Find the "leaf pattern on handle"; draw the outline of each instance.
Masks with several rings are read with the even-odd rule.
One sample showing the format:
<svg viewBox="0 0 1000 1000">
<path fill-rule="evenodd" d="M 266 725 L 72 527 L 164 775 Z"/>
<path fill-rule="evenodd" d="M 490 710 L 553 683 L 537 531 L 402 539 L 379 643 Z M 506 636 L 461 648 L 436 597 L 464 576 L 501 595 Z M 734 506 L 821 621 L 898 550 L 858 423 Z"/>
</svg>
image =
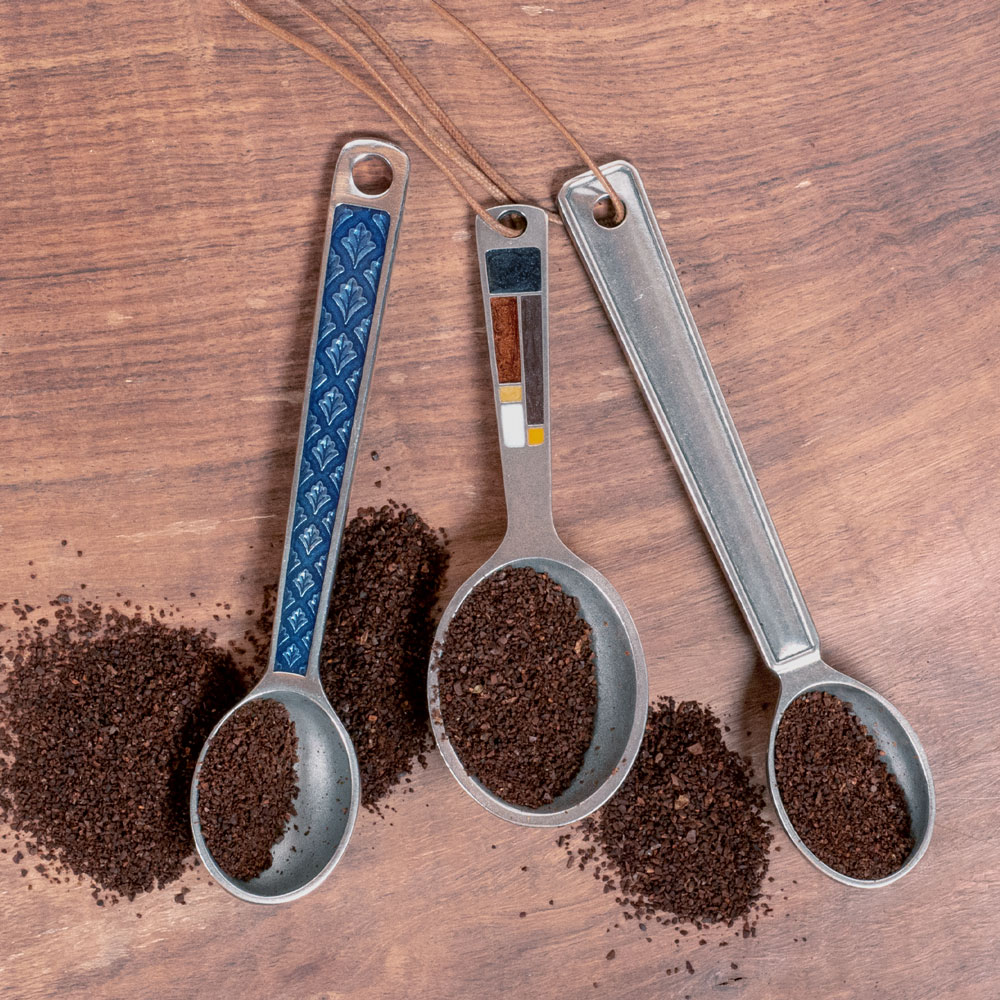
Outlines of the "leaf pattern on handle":
<svg viewBox="0 0 1000 1000">
<path fill-rule="evenodd" d="M 330 426 L 341 414 L 347 410 L 347 403 L 342 392 L 338 387 L 334 386 L 333 388 L 323 395 L 318 404 L 326 419 L 327 425 Z"/>
<path fill-rule="evenodd" d="M 315 586 L 315 582 L 312 576 L 308 570 L 303 570 L 294 578 L 293 582 L 298 592 L 300 597 L 302 596 Z"/>
<path fill-rule="evenodd" d="M 328 263 L 327 276 L 327 280 L 335 278 L 344 273 L 345 269 L 342 264 L 340 258 L 337 254 L 331 253 Z"/>
<path fill-rule="evenodd" d="M 305 497 L 314 515 L 318 513 L 325 505 L 331 501 L 331 496 L 324 482 L 318 482 L 306 492 Z"/>
<path fill-rule="evenodd" d="M 280 656 L 285 665 L 283 668 L 278 668 L 276 664 L 276 669 L 283 669 L 287 672 L 292 672 L 302 674 L 306 673 L 304 669 L 299 670 L 299 662 L 303 656 L 301 648 L 298 644 L 288 642 L 282 647 L 278 647 L 281 649 Z"/>
<path fill-rule="evenodd" d="M 366 347 L 371 323 L 370 318 L 367 317 L 356 325 L 353 330 L 354 339 L 364 348 Z"/>
<path fill-rule="evenodd" d="M 320 470 L 324 471 L 329 464 L 339 456 L 339 449 L 330 437 L 326 435 L 312 448 L 312 453 Z"/>
<path fill-rule="evenodd" d="M 329 360 L 335 374 L 339 376 L 348 365 L 358 357 L 357 352 L 344 331 L 323 351 Z"/>
<path fill-rule="evenodd" d="M 307 555 L 310 555 L 315 547 L 322 542 L 323 537 L 315 524 L 309 524 L 303 532 L 299 535 L 299 539 Z"/>
<path fill-rule="evenodd" d="M 381 263 L 380 258 L 372 261 L 370 267 L 363 271 L 362 276 L 374 294 L 377 287 Z"/>
<path fill-rule="evenodd" d="M 359 223 L 355 228 L 351 229 L 347 236 L 341 240 L 341 245 L 353 268 L 357 269 L 363 260 L 376 250 L 377 246 L 369 230 L 363 223 Z"/>
<path fill-rule="evenodd" d="M 345 387 L 351 392 L 352 396 L 356 397 L 358 384 L 360 379 L 361 370 L 357 369 L 350 374 L 344 382 Z"/>
<path fill-rule="evenodd" d="M 338 204 L 335 209 L 315 343 L 304 440 L 296 484 L 292 534 L 286 560 L 274 670 L 305 675 L 330 550 L 331 535 L 340 504 L 346 457 L 355 421 L 358 389 L 365 363 L 376 298 L 382 274 L 390 218 L 386 212 Z"/>
<path fill-rule="evenodd" d="M 369 304 L 369 300 L 355 278 L 351 277 L 348 281 L 341 285 L 337 292 L 331 296 L 331 300 L 340 314 L 341 318 L 345 324 L 360 310 L 364 308 Z"/>
<path fill-rule="evenodd" d="M 301 608 L 296 608 L 291 614 L 288 619 L 288 624 L 293 632 L 299 632 L 308 622 L 306 615 Z"/>
<path fill-rule="evenodd" d="M 321 318 L 318 330 L 317 339 L 317 343 L 321 345 L 333 337 L 338 329 L 338 321 L 334 314 L 324 306 L 321 306 Z"/>
</svg>

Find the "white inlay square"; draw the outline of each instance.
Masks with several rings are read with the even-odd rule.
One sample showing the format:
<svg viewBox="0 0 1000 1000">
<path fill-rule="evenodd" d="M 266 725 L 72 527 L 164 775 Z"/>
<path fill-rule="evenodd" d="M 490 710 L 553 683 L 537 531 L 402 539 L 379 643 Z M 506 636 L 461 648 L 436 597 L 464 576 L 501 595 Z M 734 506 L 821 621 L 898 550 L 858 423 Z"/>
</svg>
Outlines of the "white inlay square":
<svg viewBox="0 0 1000 1000">
<path fill-rule="evenodd" d="M 505 446 L 511 448 L 520 448 L 526 446 L 526 435 L 524 409 L 523 403 L 505 403 L 500 406 L 502 439 Z"/>
</svg>

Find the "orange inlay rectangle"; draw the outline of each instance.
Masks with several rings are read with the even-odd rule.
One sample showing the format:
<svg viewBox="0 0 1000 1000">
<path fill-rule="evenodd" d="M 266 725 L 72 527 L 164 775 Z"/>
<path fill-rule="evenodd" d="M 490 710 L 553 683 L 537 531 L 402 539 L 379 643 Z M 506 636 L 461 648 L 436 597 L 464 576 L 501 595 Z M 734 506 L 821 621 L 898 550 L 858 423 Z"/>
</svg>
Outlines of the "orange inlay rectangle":
<svg viewBox="0 0 1000 1000">
<path fill-rule="evenodd" d="M 499 389 L 499 395 L 501 403 L 521 402 L 523 397 L 522 385 L 501 385 Z"/>
<path fill-rule="evenodd" d="M 491 311 L 498 378 L 499 383 L 516 383 L 521 381 L 521 366 L 518 321 L 518 307 L 516 298 L 504 296 L 491 298 Z"/>
<path fill-rule="evenodd" d="M 527 440 L 529 445 L 539 445 L 543 444 L 545 439 L 544 434 L 544 427 L 529 427 L 527 433 Z"/>
</svg>

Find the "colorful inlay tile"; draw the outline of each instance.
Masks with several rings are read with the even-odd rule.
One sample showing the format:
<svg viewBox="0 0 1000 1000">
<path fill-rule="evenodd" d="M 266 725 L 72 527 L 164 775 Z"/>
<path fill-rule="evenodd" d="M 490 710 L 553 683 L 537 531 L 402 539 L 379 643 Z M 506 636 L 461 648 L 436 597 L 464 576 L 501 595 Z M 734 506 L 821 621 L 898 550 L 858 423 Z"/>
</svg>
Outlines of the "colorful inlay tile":
<svg viewBox="0 0 1000 1000">
<path fill-rule="evenodd" d="M 535 446 L 543 444 L 545 439 L 544 427 L 539 426 L 537 427 L 529 427 L 527 434 L 527 443 L 531 446 Z"/>
<path fill-rule="evenodd" d="M 521 298 L 521 315 L 523 347 L 525 398 L 527 422 L 532 425 L 543 424 L 545 419 L 543 339 L 543 308 L 541 295 L 526 295 Z"/>
<path fill-rule="evenodd" d="M 523 397 L 522 385 L 501 385 L 499 388 L 499 398 L 502 403 L 509 402 L 521 402 Z"/>
<path fill-rule="evenodd" d="M 527 292 L 538 292 L 542 291 L 541 254 L 538 247 L 520 247 L 517 248 L 488 250 L 485 256 L 488 285 L 491 294 L 509 294 Z"/>
<path fill-rule="evenodd" d="M 500 405 L 501 431 L 503 443 L 507 448 L 520 448 L 525 446 L 526 442 L 524 414 L 524 406 L 519 403 L 506 403 Z"/>
<path fill-rule="evenodd" d="M 518 310 L 517 299 L 513 297 L 494 297 L 490 302 L 498 379 L 500 383 L 521 383 L 521 366 L 518 323 Z"/>
</svg>

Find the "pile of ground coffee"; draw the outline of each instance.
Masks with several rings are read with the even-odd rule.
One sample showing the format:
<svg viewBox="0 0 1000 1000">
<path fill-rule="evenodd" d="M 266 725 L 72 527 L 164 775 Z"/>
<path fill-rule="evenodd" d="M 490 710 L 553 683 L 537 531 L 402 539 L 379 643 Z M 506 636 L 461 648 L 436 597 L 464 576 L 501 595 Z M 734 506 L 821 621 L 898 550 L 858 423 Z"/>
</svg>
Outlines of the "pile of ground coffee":
<svg viewBox="0 0 1000 1000">
<path fill-rule="evenodd" d="M 795 699 L 785 712 L 775 740 L 775 769 L 782 801 L 794 828 L 809 849 L 827 865 L 853 878 L 878 880 L 900 869 L 914 847 L 909 813 L 902 789 L 889 771 L 874 739 L 851 711 L 851 706 L 828 692 L 814 691 Z"/>
<path fill-rule="evenodd" d="M 467 597 L 450 622 L 439 662 L 439 682 L 442 719 L 448 737 L 466 769 L 501 799 L 532 809 L 551 802 L 572 784 L 592 739 L 597 693 L 590 625 L 579 616 L 579 603 L 546 575 L 524 567 L 499 570 L 480 583 Z"/>
<path fill-rule="evenodd" d="M 691 701 L 678 704 L 671 698 L 662 698 L 650 711 L 639 756 L 622 787 L 609 803 L 582 824 L 583 839 L 592 845 L 572 851 L 569 834 L 559 839 L 582 868 L 596 858 L 595 877 L 605 882 L 605 892 L 620 890 L 617 900 L 639 919 L 660 914 L 673 914 L 677 920 L 706 924 L 746 920 L 761 896 L 772 835 L 761 813 L 765 802 L 762 788 L 753 784 L 750 763 L 726 747 L 718 720 L 709 708 Z"/>
<path fill-rule="evenodd" d="M 65 595 L 49 603 L 55 611 L 17 606 L 22 625 L 8 642 L 0 708 L 0 814 L 26 842 L 24 849 L 55 865 L 41 873 L 54 878 L 67 870 L 91 880 L 96 899 L 126 897 L 164 885 L 181 876 L 193 851 L 188 804 L 191 775 L 203 742 L 218 718 L 246 693 L 247 681 L 228 653 L 216 646 L 210 633 L 171 625 L 137 611 L 131 616 L 87 602 L 75 609 Z"/>
<path fill-rule="evenodd" d="M 294 724 L 284 704 L 269 698 L 258 698 L 241 707 L 216 734 L 204 758 L 198 782 L 198 814 L 205 843 L 215 862 L 234 879 L 248 881 L 270 868 L 273 862 L 272 849 L 282 838 L 288 822 L 296 813 L 293 803 L 298 793 L 295 765 L 298 761 L 298 741 Z"/>
<path fill-rule="evenodd" d="M 379 509 L 365 508 L 345 527 L 321 654 L 321 679 L 328 697 L 352 737 L 359 759 L 362 804 L 371 808 L 419 761 L 425 765 L 423 753 L 433 745 L 427 721 L 426 673 L 435 627 L 434 611 L 448 564 L 448 554 L 440 537 L 416 513 L 391 501 Z"/>
</svg>

